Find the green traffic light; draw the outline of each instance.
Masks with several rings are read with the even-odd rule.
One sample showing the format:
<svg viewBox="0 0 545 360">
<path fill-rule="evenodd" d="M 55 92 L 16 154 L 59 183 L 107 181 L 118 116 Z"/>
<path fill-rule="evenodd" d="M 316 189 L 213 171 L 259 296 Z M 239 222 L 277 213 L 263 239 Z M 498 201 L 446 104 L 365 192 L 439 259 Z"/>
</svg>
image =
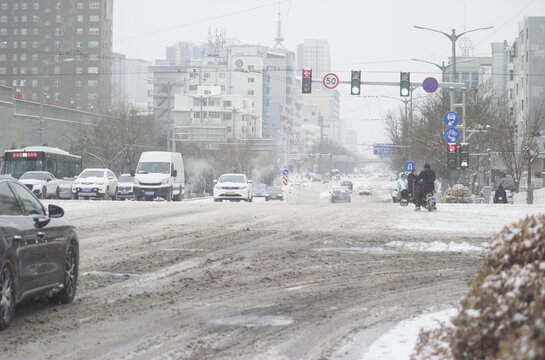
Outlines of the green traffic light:
<svg viewBox="0 0 545 360">
<path fill-rule="evenodd" d="M 467 168 L 469 164 L 468 163 L 468 162 L 464 160 L 460 162 L 460 167 L 465 168 Z"/>
<path fill-rule="evenodd" d="M 355 95 L 358 95 L 360 91 L 359 87 L 355 86 L 353 87 L 352 88 L 351 93 Z"/>
<path fill-rule="evenodd" d="M 402 88 L 401 91 L 401 96 L 409 96 L 409 89 L 405 88 Z"/>
</svg>

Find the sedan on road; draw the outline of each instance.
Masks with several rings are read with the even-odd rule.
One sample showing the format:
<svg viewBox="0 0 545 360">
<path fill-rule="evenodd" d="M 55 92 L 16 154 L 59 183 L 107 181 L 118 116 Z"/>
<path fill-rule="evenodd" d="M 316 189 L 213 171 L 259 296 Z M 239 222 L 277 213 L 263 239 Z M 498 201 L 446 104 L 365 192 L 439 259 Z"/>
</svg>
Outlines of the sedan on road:
<svg viewBox="0 0 545 360">
<path fill-rule="evenodd" d="M 364 195 L 371 196 L 372 194 L 372 187 L 368 185 L 360 185 L 359 188 L 359 195 Z"/>
<path fill-rule="evenodd" d="M 344 202 L 351 202 L 351 192 L 347 187 L 341 186 L 335 186 L 330 192 L 331 195 L 330 200 L 331 203 Z"/>
<path fill-rule="evenodd" d="M 74 181 L 72 185 L 72 193 L 73 199 L 84 198 L 88 199 L 93 197 L 107 200 L 112 198 L 116 200 L 118 188 L 118 179 L 112 171 L 108 169 L 100 169 L 88 168 L 83 171 Z"/>
<path fill-rule="evenodd" d="M 50 198 L 58 198 L 59 196 L 60 185 L 58 180 L 56 179 L 54 175 L 49 172 L 43 171 L 30 171 L 24 173 L 20 176 L 19 181 L 26 186 L 38 197 L 43 199 Z"/>
<path fill-rule="evenodd" d="M 271 187 L 266 189 L 264 194 L 265 198 L 266 201 L 273 200 L 278 200 L 283 201 L 284 197 L 282 188 L 278 187 Z"/>
<path fill-rule="evenodd" d="M 74 227 L 63 218 L 64 212 L 61 207 L 51 204 L 46 209 L 27 187 L 13 179 L 0 179 L 0 330 L 7 328 L 14 317 L 16 305 L 23 301 L 46 295 L 53 301 L 59 303 L 69 303 L 74 299 L 78 276 L 79 254 L 78 238 Z"/>
<path fill-rule="evenodd" d="M 220 202 L 223 200 L 243 200 L 249 202 L 253 201 L 252 181 L 247 179 L 246 174 L 222 174 L 218 180 L 214 180 L 215 184 L 213 191 L 214 202 Z"/>
</svg>

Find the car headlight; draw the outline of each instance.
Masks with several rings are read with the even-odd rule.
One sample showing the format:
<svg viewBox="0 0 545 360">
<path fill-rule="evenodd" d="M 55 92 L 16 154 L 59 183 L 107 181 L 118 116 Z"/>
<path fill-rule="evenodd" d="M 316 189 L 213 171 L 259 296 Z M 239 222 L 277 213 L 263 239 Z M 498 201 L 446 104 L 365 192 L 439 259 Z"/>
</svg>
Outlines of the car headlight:
<svg viewBox="0 0 545 360">
<path fill-rule="evenodd" d="M 99 182 L 95 183 L 95 185 L 101 186 L 104 185 L 104 182 Z"/>
<path fill-rule="evenodd" d="M 166 178 L 162 180 L 161 183 L 162 184 L 168 184 L 169 183 L 169 179 L 167 178 Z"/>
</svg>

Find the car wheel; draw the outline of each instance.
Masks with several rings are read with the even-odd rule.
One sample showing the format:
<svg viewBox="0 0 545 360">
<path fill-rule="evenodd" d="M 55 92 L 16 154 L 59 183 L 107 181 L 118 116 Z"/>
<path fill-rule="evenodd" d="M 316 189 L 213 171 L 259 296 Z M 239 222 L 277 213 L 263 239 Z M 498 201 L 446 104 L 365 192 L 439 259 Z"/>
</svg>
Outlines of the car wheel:
<svg viewBox="0 0 545 360">
<path fill-rule="evenodd" d="M 253 197 L 250 197 L 248 200 L 248 202 L 253 202 Z"/>
<path fill-rule="evenodd" d="M 170 188 L 169 192 L 168 192 L 166 197 L 166 201 L 172 201 L 173 197 L 173 190 L 174 189 Z"/>
<path fill-rule="evenodd" d="M 9 263 L 6 263 L 3 267 L 0 274 L 0 330 L 7 328 L 11 322 L 13 318 L 15 311 L 15 285 L 14 276 L 13 272 Z"/>
<path fill-rule="evenodd" d="M 64 304 L 72 302 L 75 296 L 77 284 L 78 276 L 78 262 L 77 258 L 76 251 L 72 243 L 69 247 L 65 257 L 64 272 L 63 287 L 61 291 L 52 297 L 52 301 L 56 303 L 60 303 Z"/>
<path fill-rule="evenodd" d="M 103 196 L 103 200 L 109 200 L 110 198 L 109 187 L 107 187 Z"/>
<path fill-rule="evenodd" d="M 115 200 L 120 200 L 118 196 L 118 188 L 116 187 L 114 194 L 112 199 Z"/>
<path fill-rule="evenodd" d="M 265 201 L 269 201 L 269 197 L 265 197 Z"/>
</svg>

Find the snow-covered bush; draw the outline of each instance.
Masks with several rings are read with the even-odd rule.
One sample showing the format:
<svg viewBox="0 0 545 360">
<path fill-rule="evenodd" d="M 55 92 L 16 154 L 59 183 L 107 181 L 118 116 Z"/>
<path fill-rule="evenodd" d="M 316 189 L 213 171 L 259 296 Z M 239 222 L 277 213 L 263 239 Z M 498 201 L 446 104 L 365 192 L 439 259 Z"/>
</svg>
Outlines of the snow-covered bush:
<svg viewBox="0 0 545 360">
<path fill-rule="evenodd" d="M 461 302 L 461 310 L 450 326 L 443 325 L 440 329 L 431 332 L 421 333 L 412 359 L 525 359 L 530 360 L 545 359 L 545 216 L 529 217 L 510 227 L 506 227 L 498 234 L 475 279 L 472 283 L 470 291 Z"/>
<path fill-rule="evenodd" d="M 471 203 L 473 202 L 469 188 L 461 184 L 456 184 L 446 190 L 443 198 L 446 203 Z"/>
</svg>

